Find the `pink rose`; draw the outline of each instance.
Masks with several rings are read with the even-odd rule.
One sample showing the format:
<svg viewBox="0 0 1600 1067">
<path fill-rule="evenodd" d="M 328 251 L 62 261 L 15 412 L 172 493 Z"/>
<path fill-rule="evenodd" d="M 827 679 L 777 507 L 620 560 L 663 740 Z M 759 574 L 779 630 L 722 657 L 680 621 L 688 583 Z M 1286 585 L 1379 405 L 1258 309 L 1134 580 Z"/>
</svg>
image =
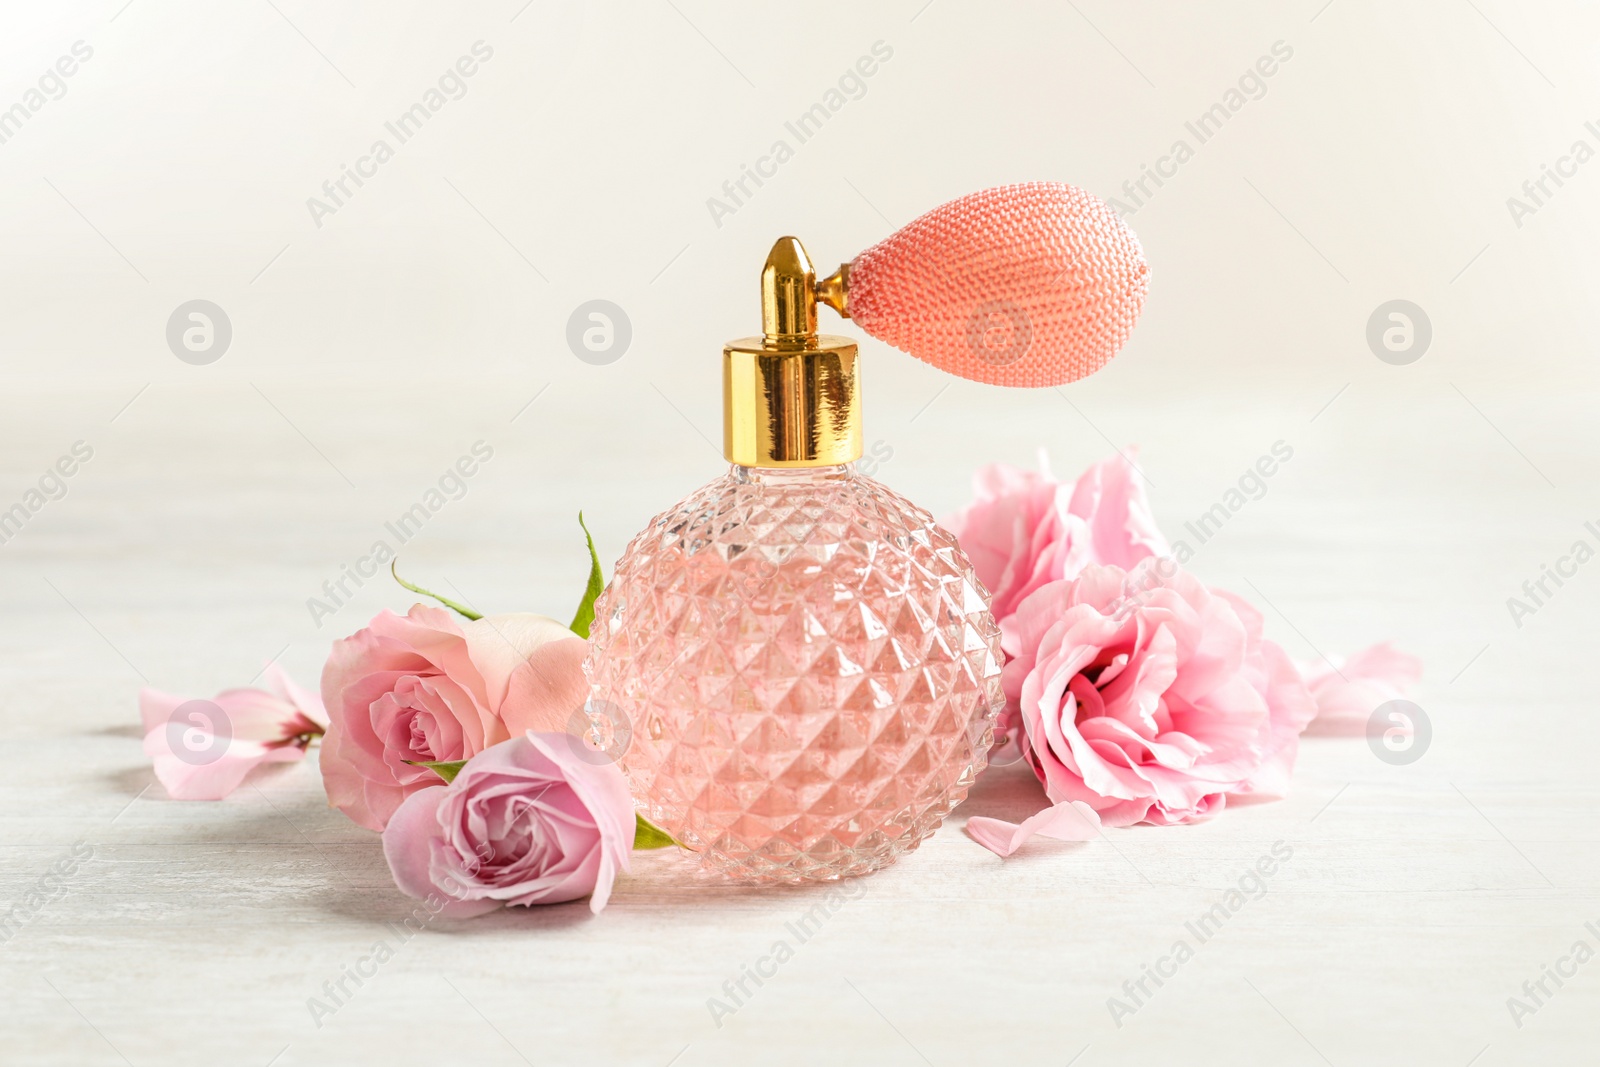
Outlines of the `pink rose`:
<svg viewBox="0 0 1600 1067">
<path fill-rule="evenodd" d="M 1117 456 L 1090 467 L 1074 484 L 1059 483 L 1047 471 L 1037 473 L 998 463 L 984 468 L 974 476 L 975 500 L 942 524 L 958 538 L 979 578 L 992 595 L 992 612 L 999 622 L 1011 615 L 1028 595 L 1048 582 L 1073 578 L 1088 564 L 1107 564 L 1129 569 L 1144 558 L 1167 555 L 1170 549 L 1155 524 L 1141 480 L 1129 459 Z"/>
<path fill-rule="evenodd" d="M 510 905 L 529 905 L 565 902 L 589 896 L 591 910 L 597 913 L 605 906 L 618 870 L 627 870 L 636 827 L 633 802 L 624 776 L 612 762 L 597 762 L 569 733 L 532 733 L 492 746 L 472 758 L 449 785 L 435 784 L 410 794 L 394 814 L 383 834 L 384 853 L 398 888 L 412 898 L 442 897 L 447 901 L 439 914 L 460 919 Z"/>
<path fill-rule="evenodd" d="M 148 688 L 141 689 L 139 697 L 146 755 L 152 758 L 155 774 L 174 800 L 220 800 L 237 788 L 253 768 L 266 763 L 301 760 L 311 740 L 323 733 L 326 718 L 320 698 L 296 685 L 274 662 L 264 672 L 265 689 L 240 688 L 223 691 L 210 700 L 192 700 Z"/>
<path fill-rule="evenodd" d="M 555 620 L 531 614 L 499 615 L 466 622 L 442 608 L 418 604 L 403 618 L 384 610 L 359 632 L 335 643 L 321 678 L 330 724 L 321 752 L 321 768 L 329 801 L 362 826 L 381 831 L 404 798 L 439 781 L 434 771 L 412 763 L 468 759 L 496 744 L 530 729 L 560 732 L 586 698 L 586 684 L 580 667 L 588 644 Z"/>
<path fill-rule="evenodd" d="M 1106 826 L 1197 821 L 1221 811 L 1228 795 L 1283 796 L 1297 751 L 1299 734 L 1317 710 L 1309 691 L 1283 649 L 1263 636 L 1261 615 L 1237 596 L 1207 589 L 1169 560 L 1142 563 L 1131 573 L 1115 566 L 1088 566 L 1076 580 L 1052 582 L 1030 595 L 1003 625 L 1003 646 L 1009 658 L 1002 678 L 1008 700 L 1020 714 L 1023 753 L 1055 805 L 1079 800 L 1097 811 Z"/>
<path fill-rule="evenodd" d="M 1309 735 L 1340 736 L 1359 735 L 1365 732 L 1369 717 L 1380 705 L 1403 696 L 1409 687 L 1421 679 L 1422 661 L 1381 642 L 1345 658 L 1334 655 L 1331 661 L 1321 660 L 1303 662 L 1299 666 L 1316 704 L 1316 717 L 1305 732 Z"/>
</svg>

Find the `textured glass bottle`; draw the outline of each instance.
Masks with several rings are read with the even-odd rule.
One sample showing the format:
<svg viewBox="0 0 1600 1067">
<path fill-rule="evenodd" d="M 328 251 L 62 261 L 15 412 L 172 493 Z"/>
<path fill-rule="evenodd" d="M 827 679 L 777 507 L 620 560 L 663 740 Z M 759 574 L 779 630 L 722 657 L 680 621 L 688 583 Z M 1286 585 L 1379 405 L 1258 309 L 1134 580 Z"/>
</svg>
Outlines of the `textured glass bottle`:
<svg viewBox="0 0 1600 1067">
<path fill-rule="evenodd" d="M 982 588 L 958 543 L 923 510 L 852 468 L 861 451 L 854 343 L 815 334 L 816 278 L 798 240 L 779 240 L 763 272 L 763 336 L 730 343 L 724 350 L 725 450 L 733 465 L 728 473 L 657 517 L 629 544 L 597 606 L 586 669 L 591 681 L 590 715 L 632 729 L 621 763 L 645 815 L 702 856 L 707 867 L 748 882 L 793 882 L 835 878 L 880 870 L 933 833 L 983 769 L 1001 702 L 999 634 Z"/>
<path fill-rule="evenodd" d="M 654 520 L 628 547 L 597 609 L 591 656 L 594 706 L 621 708 L 631 721 L 632 741 L 621 763 L 647 816 L 704 856 L 708 865 L 748 881 L 802 881 L 878 870 L 922 842 L 963 798 L 985 761 L 1001 696 L 998 632 L 978 581 L 955 540 L 917 506 L 847 466 L 794 470 L 737 467 Z"/>
</svg>

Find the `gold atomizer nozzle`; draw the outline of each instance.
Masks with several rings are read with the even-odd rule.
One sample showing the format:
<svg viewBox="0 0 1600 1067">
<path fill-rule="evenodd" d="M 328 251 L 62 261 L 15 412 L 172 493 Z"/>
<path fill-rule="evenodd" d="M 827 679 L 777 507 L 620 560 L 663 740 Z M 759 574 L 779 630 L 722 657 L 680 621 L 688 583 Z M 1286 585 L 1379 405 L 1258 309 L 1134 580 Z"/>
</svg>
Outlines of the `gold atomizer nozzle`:
<svg viewBox="0 0 1600 1067">
<path fill-rule="evenodd" d="M 782 237 L 774 245 L 761 272 L 762 335 L 730 341 L 723 350 L 724 454 L 731 463 L 755 467 L 815 467 L 854 463 L 862 454 L 857 344 L 849 338 L 817 334 L 816 304 L 820 298 L 843 314 L 847 269 L 819 284 L 805 247 L 794 237 Z"/>
<path fill-rule="evenodd" d="M 844 263 L 829 277 L 815 284 L 816 300 L 830 307 L 843 318 L 847 319 L 851 318 L 848 305 L 850 274 L 850 263 Z"/>
</svg>

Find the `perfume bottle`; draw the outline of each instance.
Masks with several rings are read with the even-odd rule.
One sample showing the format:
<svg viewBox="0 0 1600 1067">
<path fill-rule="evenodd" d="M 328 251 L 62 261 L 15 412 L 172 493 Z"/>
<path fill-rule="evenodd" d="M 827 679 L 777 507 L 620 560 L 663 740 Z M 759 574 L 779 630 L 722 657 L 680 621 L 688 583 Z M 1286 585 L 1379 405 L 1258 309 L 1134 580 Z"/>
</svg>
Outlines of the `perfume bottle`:
<svg viewBox="0 0 1600 1067">
<path fill-rule="evenodd" d="M 921 508 L 854 468 L 862 450 L 857 343 L 816 332 L 819 300 L 886 340 L 963 377 L 1006 384 L 1054 384 L 1096 368 L 1119 346 L 1143 299 L 1143 257 L 1124 274 L 1083 263 L 1133 239 L 1107 206 L 1087 223 L 1075 214 L 1087 193 L 1042 183 L 974 194 L 928 214 L 819 283 L 802 243 L 788 236 L 775 243 L 761 273 L 762 335 L 729 342 L 723 350 L 724 450 L 730 470 L 655 518 L 627 547 L 597 605 L 588 658 L 590 721 L 632 731 L 620 762 L 643 814 L 701 856 L 704 866 L 743 882 L 772 883 L 834 879 L 878 870 L 919 845 L 966 796 L 993 742 L 1003 656 L 988 597 L 956 539 Z"/>
</svg>

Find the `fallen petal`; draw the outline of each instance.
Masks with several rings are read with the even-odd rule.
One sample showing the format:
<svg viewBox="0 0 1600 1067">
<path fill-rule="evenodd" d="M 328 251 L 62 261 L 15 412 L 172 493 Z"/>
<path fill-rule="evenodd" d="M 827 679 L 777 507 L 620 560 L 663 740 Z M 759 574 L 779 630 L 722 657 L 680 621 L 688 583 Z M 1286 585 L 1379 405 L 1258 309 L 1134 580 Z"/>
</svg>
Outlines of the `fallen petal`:
<svg viewBox="0 0 1600 1067">
<path fill-rule="evenodd" d="M 1008 857 L 1034 835 L 1065 841 L 1088 841 L 1100 832 L 1101 822 L 1096 812 L 1084 802 L 1067 801 L 1042 810 L 1019 824 L 984 816 L 973 816 L 966 822 L 966 832 L 978 843 L 1001 857 Z"/>
</svg>

